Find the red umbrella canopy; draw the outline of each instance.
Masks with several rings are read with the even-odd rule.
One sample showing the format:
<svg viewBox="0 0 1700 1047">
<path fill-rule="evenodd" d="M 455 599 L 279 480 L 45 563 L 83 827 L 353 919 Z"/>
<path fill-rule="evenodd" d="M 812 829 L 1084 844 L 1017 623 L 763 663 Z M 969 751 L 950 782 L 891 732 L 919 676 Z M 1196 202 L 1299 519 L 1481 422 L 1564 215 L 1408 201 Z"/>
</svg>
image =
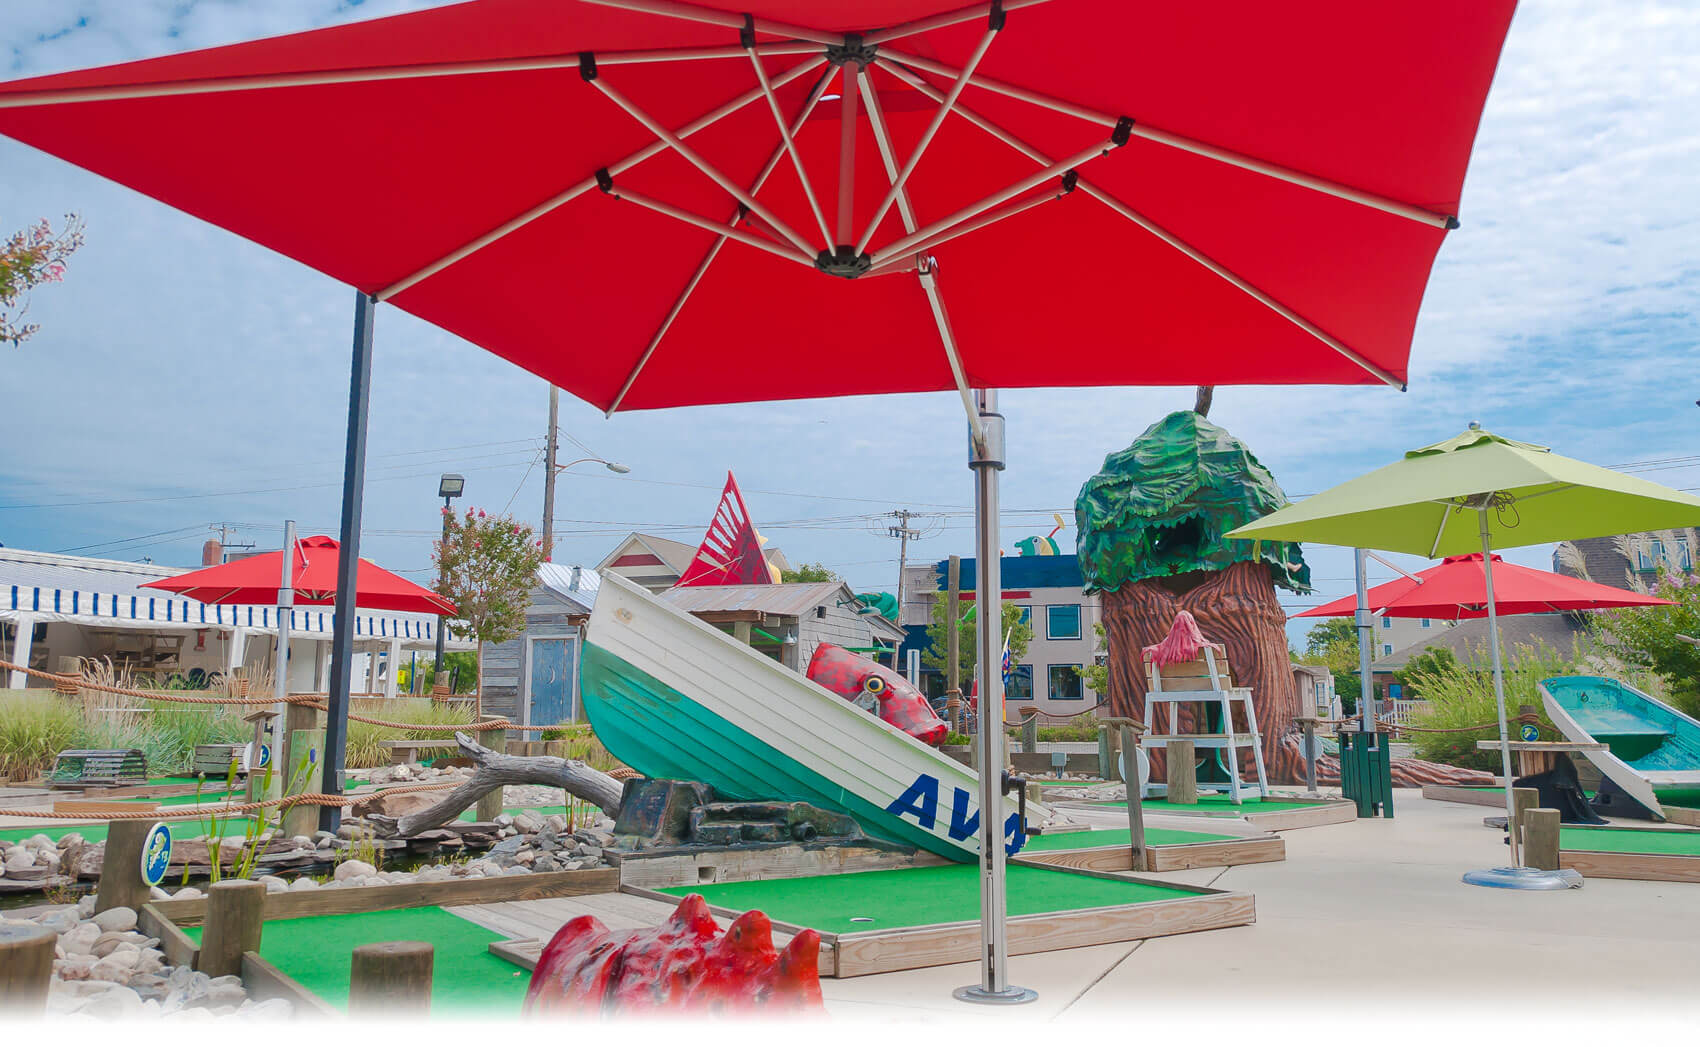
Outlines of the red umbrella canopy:
<svg viewBox="0 0 1700 1047">
<path fill-rule="evenodd" d="M 1486 617 L 1486 586 L 1481 553 L 1446 558 L 1441 564 L 1418 573 L 1416 580 L 1403 577 L 1368 590 L 1368 606 L 1372 611 L 1394 617 L 1456 620 Z M 1625 607 L 1670 606 L 1672 601 L 1505 562 L 1496 554 L 1493 569 L 1496 611 L 1501 615 L 1532 614 Z M 1337 617 L 1355 614 L 1356 597 L 1351 595 L 1293 617 Z"/>
<path fill-rule="evenodd" d="M 361 23 L 0 85 L 0 131 L 260 243 L 483 346 L 606 410 L 954 388 L 1140 384 L 1404 382 L 1414 322 L 1434 256 L 1456 213 L 1469 152 L 1514 6 L 1513 0 L 1319 0 L 1299 6 L 1256 0 L 1153 4 L 1108 0 L 756 0 L 700 5 L 660 0 L 480 0 Z M 786 353 L 785 367 L 729 367 L 752 353 Z"/>
<path fill-rule="evenodd" d="M 210 604 L 275 604 L 280 589 L 283 551 L 258 555 L 148 583 L 142 587 L 157 588 Z M 457 609 L 444 598 L 362 558 L 358 563 L 356 605 L 364 609 L 454 615 Z M 299 539 L 294 549 L 293 584 L 296 604 L 329 605 L 335 602 L 340 543 L 326 535 Z"/>
</svg>

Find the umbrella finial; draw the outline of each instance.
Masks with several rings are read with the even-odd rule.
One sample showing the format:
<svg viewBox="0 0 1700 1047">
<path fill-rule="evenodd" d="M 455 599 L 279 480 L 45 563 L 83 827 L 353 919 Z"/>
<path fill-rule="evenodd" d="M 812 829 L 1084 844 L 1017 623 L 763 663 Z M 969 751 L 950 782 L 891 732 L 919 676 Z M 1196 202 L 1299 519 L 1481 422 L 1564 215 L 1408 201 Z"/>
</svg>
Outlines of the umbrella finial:
<svg viewBox="0 0 1700 1047">
<path fill-rule="evenodd" d="M 1472 431 L 1478 431 L 1482 428 L 1480 422 L 1472 420 L 1468 425 L 1468 429 Z"/>
</svg>

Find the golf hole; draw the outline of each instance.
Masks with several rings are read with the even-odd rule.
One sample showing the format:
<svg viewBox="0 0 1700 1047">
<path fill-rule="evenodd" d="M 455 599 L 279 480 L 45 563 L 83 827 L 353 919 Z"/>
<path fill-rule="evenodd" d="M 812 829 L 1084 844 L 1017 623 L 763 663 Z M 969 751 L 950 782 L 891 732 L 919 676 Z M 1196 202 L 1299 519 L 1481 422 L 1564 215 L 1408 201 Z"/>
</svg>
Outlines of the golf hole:
<svg viewBox="0 0 1700 1047">
<path fill-rule="evenodd" d="M 874 918 L 863 916 L 850 917 L 850 922 L 874 922 Z"/>
</svg>

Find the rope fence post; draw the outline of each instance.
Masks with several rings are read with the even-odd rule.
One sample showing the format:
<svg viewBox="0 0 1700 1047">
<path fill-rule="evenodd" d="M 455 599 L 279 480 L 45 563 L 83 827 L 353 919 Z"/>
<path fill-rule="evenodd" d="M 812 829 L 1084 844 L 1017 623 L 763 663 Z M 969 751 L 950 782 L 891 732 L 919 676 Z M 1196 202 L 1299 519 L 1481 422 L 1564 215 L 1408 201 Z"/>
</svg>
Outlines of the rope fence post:
<svg viewBox="0 0 1700 1047">
<path fill-rule="evenodd" d="M 151 828 L 151 821 L 137 820 L 115 820 L 108 823 L 108 833 L 102 857 L 102 866 L 97 888 L 96 914 L 118 907 L 126 907 L 138 912 L 150 899 L 150 887 L 142 880 L 141 859 L 146 839 Z"/>
<path fill-rule="evenodd" d="M 0 921 L 0 1011 L 15 1019 L 42 1016 L 50 985 L 58 935 L 52 929 L 18 921 Z"/>
<path fill-rule="evenodd" d="M 245 880 L 228 880 L 209 886 L 207 893 L 205 923 L 198 969 L 212 977 L 240 974 L 243 953 L 260 951 L 267 889 L 261 882 Z"/>
<path fill-rule="evenodd" d="M 1198 803 L 1197 774 L 1194 742 L 1190 740 L 1177 739 L 1166 742 L 1167 785 L 1166 798 L 1169 803 L 1192 805 Z"/>
<path fill-rule="evenodd" d="M 491 822 L 503 812 L 503 788 L 499 786 L 478 800 L 475 810 L 475 822 Z M 479 743 L 498 752 L 504 751 L 506 733 L 504 729 L 478 731 Z"/>
<path fill-rule="evenodd" d="M 1523 812 L 1523 863 L 1531 868 L 1548 871 L 1559 870 L 1560 832 L 1560 813 L 1557 809 L 1532 807 Z"/>
<path fill-rule="evenodd" d="M 1120 749 L 1124 766 L 1131 852 L 1131 869 L 1135 872 L 1148 871 L 1149 860 L 1142 809 L 1143 791 L 1139 784 L 1138 757 L 1139 750 L 1138 732 L 1144 726 L 1129 718 L 1113 717 L 1104 719 L 1105 725 L 1119 728 Z"/>
</svg>

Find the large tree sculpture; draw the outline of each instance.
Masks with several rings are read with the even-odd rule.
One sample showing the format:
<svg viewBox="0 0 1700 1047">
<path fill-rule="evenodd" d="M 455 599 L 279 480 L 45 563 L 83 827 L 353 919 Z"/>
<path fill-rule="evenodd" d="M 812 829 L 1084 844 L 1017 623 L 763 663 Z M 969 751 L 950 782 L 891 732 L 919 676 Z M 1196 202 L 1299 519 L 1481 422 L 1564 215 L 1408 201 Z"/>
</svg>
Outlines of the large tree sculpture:
<svg viewBox="0 0 1700 1047">
<path fill-rule="evenodd" d="M 1224 533 L 1288 504 L 1277 482 L 1240 441 L 1193 410 L 1173 413 L 1146 430 L 1130 447 L 1107 456 L 1102 471 L 1084 484 L 1076 504 L 1079 558 L 1086 589 L 1101 593 L 1108 646 L 1108 698 L 1114 715 L 1143 718 L 1146 681 L 1140 650 L 1163 639 L 1180 610 L 1190 611 L 1207 639 L 1225 645 L 1236 684 L 1253 689 L 1267 773 L 1272 782 L 1296 783 L 1305 775 L 1301 737 L 1293 723 L 1300 707 L 1288 654 L 1284 614 L 1276 598 L 1275 586 L 1308 593 L 1309 571 L 1296 544 L 1227 540 Z M 1395 784 L 1466 783 L 1487 779 L 1476 772 L 1413 760 L 1394 761 Z M 1330 757 L 1319 762 L 1320 779 L 1338 781 L 1337 763 Z M 1185 711 L 1176 729 L 1193 730 L 1192 713 Z M 1162 754 L 1154 754 L 1152 775 L 1163 774 Z M 1250 755 L 1244 755 L 1243 773 L 1250 774 Z M 1160 717 L 1152 729 L 1169 729 Z"/>
</svg>

